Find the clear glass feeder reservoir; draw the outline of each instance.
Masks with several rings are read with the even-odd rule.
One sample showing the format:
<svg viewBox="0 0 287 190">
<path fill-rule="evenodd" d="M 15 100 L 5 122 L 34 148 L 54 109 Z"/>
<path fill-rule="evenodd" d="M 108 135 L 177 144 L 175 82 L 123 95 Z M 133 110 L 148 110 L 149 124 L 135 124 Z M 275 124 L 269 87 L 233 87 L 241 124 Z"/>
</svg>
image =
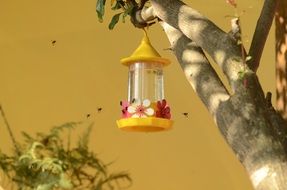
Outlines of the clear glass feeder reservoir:
<svg viewBox="0 0 287 190">
<path fill-rule="evenodd" d="M 156 102 L 164 99 L 164 91 L 163 76 L 163 72 L 162 67 L 164 66 L 160 63 L 146 62 L 137 62 L 130 65 L 129 66 L 128 92 L 128 101 L 131 102 L 138 101 L 142 102 L 147 99 L 151 101 L 152 102 Z"/>
<path fill-rule="evenodd" d="M 170 129 L 172 125 L 170 108 L 166 102 L 164 95 L 163 67 L 169 64 L 169 60 L 161 57 L 158 53 L 151 45 L 146 35 L 145 35 L 140 45 L 130 57 L 122 59 L 121 63 L 129 67 L 128 84 L 128 99 L 125 101 L 121 101 L 122 113 L 122 118 L 116 121 L 119 128 L 128 131 L 141 131 L 145 132 L 160 131 Z"/>
</svg>

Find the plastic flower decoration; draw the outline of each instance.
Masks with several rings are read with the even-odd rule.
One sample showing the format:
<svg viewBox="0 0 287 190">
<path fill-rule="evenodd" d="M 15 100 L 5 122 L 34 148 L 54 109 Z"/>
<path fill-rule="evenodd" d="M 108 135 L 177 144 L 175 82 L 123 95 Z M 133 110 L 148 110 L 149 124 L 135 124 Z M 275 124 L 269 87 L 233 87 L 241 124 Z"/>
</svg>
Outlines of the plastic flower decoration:
<svg viewBox="0 0 287 190">
<path fill-rule="evenodd" d="M 153 116 L 154 114 L 154 109 L 152 108 L 150 108 L 151 102 L 147 99 L 145 99 L 142 103 L 138 102 L 136 102 L 129 106 L 128 109 L 129 114 L 133 115 L 130 117 L 135 118 L 144 118 L 149 116 Z"/>
<path fill-rule="evenodd" d="M 167 104 L 166 100 L 164 98 L 162 101 L 158 101 L 157 104 L 157 105 L 156 117 L 159 117 L 169 119 L 171 118 L 170 108 Z"/>
<path fill-rule="evenodd" d="M 129 112 L 128 113 L 128 108 L 130 105 L 128 101 L 121 101 L 120 104 L 122 108 L 122 118 L 129 118 L 131 116 Z"/>
</svg>

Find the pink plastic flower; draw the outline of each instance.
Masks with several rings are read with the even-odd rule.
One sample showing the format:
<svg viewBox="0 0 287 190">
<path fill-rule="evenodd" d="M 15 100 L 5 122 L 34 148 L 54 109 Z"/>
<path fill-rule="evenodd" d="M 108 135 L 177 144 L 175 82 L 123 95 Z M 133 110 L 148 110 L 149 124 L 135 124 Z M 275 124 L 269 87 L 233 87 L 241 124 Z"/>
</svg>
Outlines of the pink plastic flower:
<svg viewBox="0 0 287 190">
<path fill-rule="evenodd" d="M 133 103 L 133 104 L 128 107 L 128 111 L 132 116 L 132 118 L 146 118 L 144 117 L 152 116 L 154 113 L 154 109 L 149 107 L 151 104 L 149 100 L 145 99 L 142 103 L 138 102 Z"/>
<path fill-rule="evenodd" d="M 128 101 L 121 101 L 120 104 L 122 108 L 122 118 L 129 118 L 131 116 L 129 112 L 128 113 L 128 109 L 129 105 L 130 105 Z"/>
<path fill-rule="evenodd" d="M 166 100 L 164 98 L 162 101 L 158 101 L 157 104 L 156 118 L 157 117 L 169 119 L 171 118 L 170 108 L 167 104 Z"/>
</svg>

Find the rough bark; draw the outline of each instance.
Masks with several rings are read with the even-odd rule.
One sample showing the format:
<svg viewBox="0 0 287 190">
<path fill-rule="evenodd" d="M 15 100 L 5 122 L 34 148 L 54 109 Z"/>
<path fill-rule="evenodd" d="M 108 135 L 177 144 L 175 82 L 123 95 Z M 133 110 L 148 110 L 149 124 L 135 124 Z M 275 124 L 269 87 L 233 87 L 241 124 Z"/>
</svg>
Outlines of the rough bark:
<svg viewBox="0 0 287 190">
<path fill-rule="evenodd" d="M 161 22 L 170 40 L 171 45 L 171 49 L 174 51 L 186 77 L 197 94 L 198 94 L 202 101 L 214 117 L 215 118 L 219 104 L 224 101 L 228 100 L 230 97 L 226 89 L 215 71 L 210 64 L 203 51 L 195 42 L 193 42 L 177 30 L 173 29 L 168 29 L 173 27 L 170 27 L 167 23 Z"/>
<path fill-rule="evenodd" d="M 278 110 L 286 121 L 287 121 L 287 7 L 287 0 L 280 0 L 276 11 L 275 23 L 276 25 L 276 92 L 277 96 L 276 100 L 277 108 Z"/>
<path fill-rule="evenodd" d="M 236 80 L 238 77 L 238 73 L 239 73 L 246 69 L 242 61 L 242 53 L 241 46 L 236 43 L 238 42 L 227 33 L 223 31 L 212 22 L 205 17 L 197 11 L 190 7 L 186 5 L 182 2 L 177 0 L 168 0 L 164 1 L 160 0 L 151 0 L 155 15 L 165 22 L 177 29 L 181 31 L 184 35 L 191 39 L 199 46 L 205 50 L 219 65 L 222 69 L 230 83 L 232 89 L 236 89 Z M 220 39 L 221 43 L 217 43 L 220 41 L 217 39 Z"/>
<path fill-rule="evenodd" d="M 215 121 L 221 132 L 224 137 L 246 169 L 256 190 L 278 190 L 285 189 L 286 185 L 287 166 L 286 159 L 286 154 L 283 146 L 279 139 L 275 134 L 275 130 L 271 125 L 271 119 L 268 119 L 269 112 L 267 108 L 269 105 L 265 99 L 263 92 L 258 82 L 257 77 L 251 72 L 248 78 L 250 84 L 248 88 L 243 85 L 229 98 L 220 100 L 216 105 L 215 110 L 208 110 L 213 112 Z M 185 56 L 188 54 L 192 55 L 196 47 L 195 43 L 182 34 L 178 37 L 175 37 L 176 29 L 165 25 L 165 30 L 171 43 L 176 56 L 181 66 L 185 73 L 192 72 L 197 72 L 196 66 L 199 62 L 194 62 Z M 202 91 L 195 87 L 201 85 L 202 78 L 206 77 L 206 73 L 201 73 L 195 76 L 186 75 L 187 79 L 191 83 L 195 90 L 208 108 L 209 106 L 205 100 L 211 98 L 214 94 L 202 96 Z M 212 88 L 212 86 L 206 86 L 206 88 Z M 281 132 L 286 135 L 286 131 Z"/>
<path fill-rule="evenodd" d="M 255 72 L 248 68 L 245 63 L 245 56 L 242 52 L 241 48 L 237 43 L 235 38 L 223 31 L 200 13 L 178 0 L 151 0 L 152 9 L 152 13 L 162 21 L 162 25 L 167 35 L 173 50 L 188 80 L 211 114 L 212 114 L 216 124 L 228 144 L 233 150 L 237 157 L 243 165 L 249 175 L 253 185 L 256 190 L 285 190 L 287 187 L 287 130 L 285 122 L 272 106 L 270 92 L 266 98 L 260 84 Z M 202 48 L 217 62 L 229 81 L 233 90 L 232 95 L 228 93 L 209 64 L 201 48 Z M 266 33 L 255 32 L 254 40 L 263 35 L 267 37 Z M 260 16 L 261 21 L 258 21 L 257 28 L 261 28 L 265 17 Z M 260 60 L 261 52 L 259 51 L 256 59 Z M 263 49 L 264 43 L 260 43 L 259 47 Z M 270 23 L 270 16 L 267 17 Z M 238 74 L 243 72 L 243 76 Z M 264 15 L 264 10 L 263 8 L 262 15 Z"/>
</svg>

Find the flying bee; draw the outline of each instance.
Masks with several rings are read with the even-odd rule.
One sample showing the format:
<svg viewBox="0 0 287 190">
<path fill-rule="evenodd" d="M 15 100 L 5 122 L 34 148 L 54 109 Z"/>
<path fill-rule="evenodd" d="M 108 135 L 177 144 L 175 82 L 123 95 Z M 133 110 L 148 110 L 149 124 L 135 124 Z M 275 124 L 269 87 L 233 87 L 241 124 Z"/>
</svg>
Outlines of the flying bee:
<svg viewBox="0 0 287 190">
<path fill-rule="evenodd" d="M 98 107 L 97 110 L 99 114 L 103 109 L 102 107 Z"/>
<path fill-rule="evenodd" d="M 54 47 L 57 41 L 56 40 L 52 40 L 52 42 L 51 42 Z"/>
<path fill-rule="evenodd" d="M 188 112 L 183 112 L 185 113 L 181 113 L 187 118 L 188 118 Z"/>
</svg>

